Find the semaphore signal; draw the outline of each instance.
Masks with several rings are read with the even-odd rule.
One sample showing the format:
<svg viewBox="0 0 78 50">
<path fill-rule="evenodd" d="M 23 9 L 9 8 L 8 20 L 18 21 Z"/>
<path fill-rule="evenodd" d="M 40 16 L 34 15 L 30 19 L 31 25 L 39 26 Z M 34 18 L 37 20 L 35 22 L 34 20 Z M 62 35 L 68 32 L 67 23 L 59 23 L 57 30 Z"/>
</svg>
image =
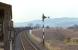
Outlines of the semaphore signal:
<svg viewBox="0 0 78 50">
<path fill-rule="evenodd" d="M 42 31 L 43 29 L 42 41 L 43 46 L 45 46 L 45 30 L 44 25 L 44 21 L 46 18 L 50 18 L 45 16 L 44 15 L 43 13 L 42 18 L 43 24 Z"/>
</svg>

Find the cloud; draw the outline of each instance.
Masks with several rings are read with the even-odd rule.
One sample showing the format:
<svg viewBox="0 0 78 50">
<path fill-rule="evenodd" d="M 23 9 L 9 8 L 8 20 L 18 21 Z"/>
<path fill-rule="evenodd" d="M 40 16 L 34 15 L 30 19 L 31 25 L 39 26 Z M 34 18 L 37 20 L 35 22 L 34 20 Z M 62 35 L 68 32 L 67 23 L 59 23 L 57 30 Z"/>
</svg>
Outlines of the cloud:
<svg viewBox="0 0 78 50">
<path fill-rule="evenodd" d="M 13 19 L 14 21 L 18 21 L 25 20 L 26 18 L 27 21 L 37 19 L 41 19 L 42 15 L 43 12 L 46 16 L 55 16 L 58 18 L 59 17 L 77 17 L 78 15 L 78 2 L 77 4 L 78 1 L 76 0 L 1 0 L 12 4 L 13 10 Z M 54 17 L 52 17 L 52 18 L 53 18 Z"/>
</svg>

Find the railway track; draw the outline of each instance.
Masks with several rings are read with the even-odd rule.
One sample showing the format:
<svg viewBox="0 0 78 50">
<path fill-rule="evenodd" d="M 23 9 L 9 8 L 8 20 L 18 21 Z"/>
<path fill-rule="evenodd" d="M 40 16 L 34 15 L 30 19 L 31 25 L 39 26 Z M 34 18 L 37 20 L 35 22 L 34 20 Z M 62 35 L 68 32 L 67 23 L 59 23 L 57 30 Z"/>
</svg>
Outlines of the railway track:
<svg viewBox="0 0 78 50">
<path fill-rule="evenodd" d="M 41 49 L 34 44 L 30 39 L 28 36 L 28 32 L 26 31 L 24 31 L 20 33 L 20 37 L 23 49 L 24 50 L 43 50 Z"/>
</svg>

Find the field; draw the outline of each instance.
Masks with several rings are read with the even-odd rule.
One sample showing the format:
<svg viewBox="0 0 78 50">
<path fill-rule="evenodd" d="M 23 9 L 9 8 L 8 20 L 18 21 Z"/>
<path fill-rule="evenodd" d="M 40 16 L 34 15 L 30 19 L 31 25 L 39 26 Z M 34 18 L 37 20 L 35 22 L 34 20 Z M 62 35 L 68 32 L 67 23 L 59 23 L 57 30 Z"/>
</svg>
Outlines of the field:
<svg viewBox="0 0 78 50">
<path fill-rule="evenodd" d="M 45 29 L 45 45 L 48 49 L 49 50 L 78 50 L 78 31 L 74 29 L 70 29 L 58 28 L 48 28 L 50 29 Z M 43 35 L 42 29 L 33 29 L 32 32 L 32 34 L 37 41 L 40 41 L 41 43 L 40 38 L 42 41 L 42 33 Z M 40 40 L 38 40 L 38 39 L 39 39 Z"/>
</svg>

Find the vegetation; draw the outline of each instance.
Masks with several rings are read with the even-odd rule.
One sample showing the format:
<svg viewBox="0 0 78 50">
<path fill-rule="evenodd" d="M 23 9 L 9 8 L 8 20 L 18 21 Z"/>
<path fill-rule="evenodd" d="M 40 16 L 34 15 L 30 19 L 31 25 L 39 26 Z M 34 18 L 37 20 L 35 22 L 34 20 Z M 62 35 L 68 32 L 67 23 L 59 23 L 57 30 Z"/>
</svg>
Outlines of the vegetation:
<svg viewBox="0 0 78 50">
<path fill-rule="evenodd" d="M 70 50 L 72 50 L 69 48 L 73 48 L 71 49 L 73 50 L 74 47 L 76 50 L 77 50 L 78 44 L 78 31 L 73 31 L 78 29 L 77 28 L 77 27 L 71 29 L 67 28 L 62 28 L 56 27 L 58 28 L 53 28 L 45 29 L 45 43 L 46 45 L 45 46 L 50 50 L 67 50 L 65 49 Z M 38 38 L 38 36 L 41 40 L 42 38 L 42 29 L 35 30 L 35 28 L 32 32 L 32 34 Z M 76 28 L 76 29 L 75 30 L 75 28 Z M 36 34 L 36 32 L 37 32 L 37 33 Z M 34 36 L 34 38 L 35 38 L 35 37 Z"/>
</svg>

